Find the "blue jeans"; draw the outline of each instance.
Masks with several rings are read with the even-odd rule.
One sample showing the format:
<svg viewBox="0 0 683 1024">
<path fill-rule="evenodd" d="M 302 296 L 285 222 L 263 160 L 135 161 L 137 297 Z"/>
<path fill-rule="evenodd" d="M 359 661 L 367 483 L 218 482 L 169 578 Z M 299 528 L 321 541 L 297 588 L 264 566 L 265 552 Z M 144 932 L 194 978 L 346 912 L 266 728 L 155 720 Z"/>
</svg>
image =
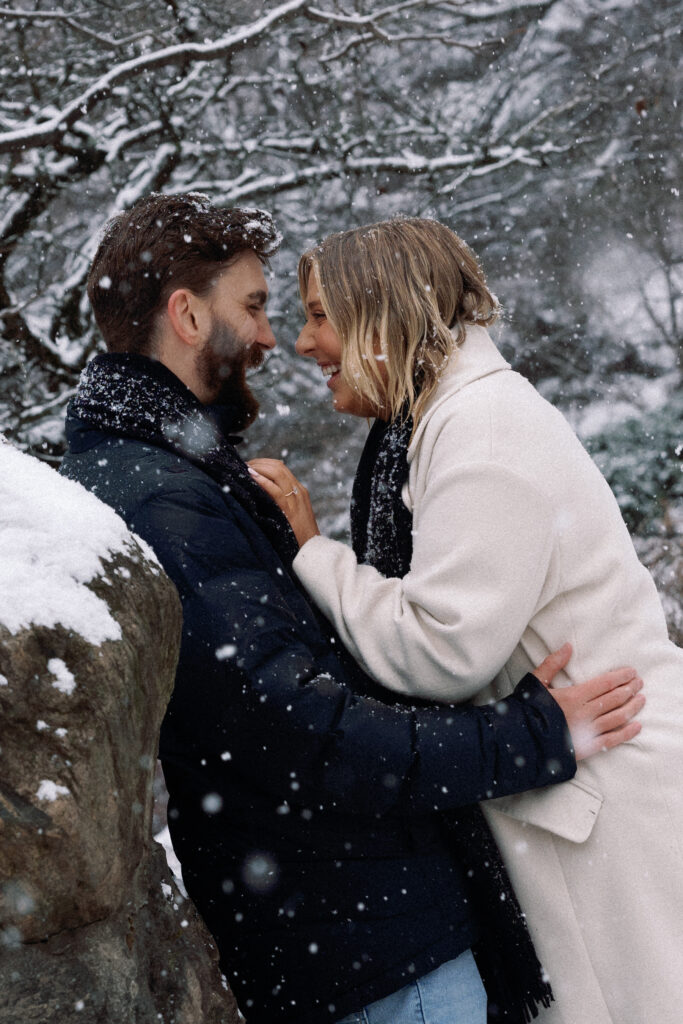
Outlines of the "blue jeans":
<svg viewBox="0 0 683 1024">
<path fill-rule="evenodd" d="M 467 950 L 457 958 L 444 964 L 389 996 L 372 1003 L 346 1017 L 336 1024 L 486 1024 L 487 997 L 471 951 Z"/>
</svg>

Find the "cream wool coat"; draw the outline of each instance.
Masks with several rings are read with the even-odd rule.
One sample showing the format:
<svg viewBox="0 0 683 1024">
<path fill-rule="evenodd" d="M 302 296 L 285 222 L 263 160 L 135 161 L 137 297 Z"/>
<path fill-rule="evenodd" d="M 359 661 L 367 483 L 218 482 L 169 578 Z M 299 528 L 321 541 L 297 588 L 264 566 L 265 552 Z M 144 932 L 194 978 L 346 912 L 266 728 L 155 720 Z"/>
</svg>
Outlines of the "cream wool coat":
<svg viewBox="0 0 683 1024">
<path fill-rule="evenodd" d="M 443 377 L 408 450 L 410 473 L 402 498 L 413 514 L 414 548 L 410 572 L 402 579 L 385 579 L 370 566 L 359 566 L 348 546 L 318 536 L 305 543 L 294 563 L 296 573 L 339 632 L 344 643 L 375 679 L 394 690 L 440 701 L 489 700 L 509 692 L 519 677 L 568 639 L 575 649 L 561 683 L 584 681 L 605 669 L 632 664 L 644 678 L 647 698 L 640 735 L 630 743 L 582 762 L 574 781 L 484 805 L 555 993 L 556 1002 L 539 1016 L 539 1024 L 681 1024 L 683 1020 L 683 652 L 669 642 L 661 606 L 650 574 L 640 565 L 610 489 L 560 413 L 543 400 L 528 381 L 510 369 L 483 328 L 474 326 Z"/>
</svg>

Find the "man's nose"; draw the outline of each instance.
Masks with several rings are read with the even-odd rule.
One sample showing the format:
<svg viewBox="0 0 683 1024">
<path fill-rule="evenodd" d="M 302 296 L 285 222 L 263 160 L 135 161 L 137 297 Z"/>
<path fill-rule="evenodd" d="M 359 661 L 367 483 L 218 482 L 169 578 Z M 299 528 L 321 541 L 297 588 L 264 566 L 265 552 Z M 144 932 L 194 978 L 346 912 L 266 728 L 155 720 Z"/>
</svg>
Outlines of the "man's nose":
<svg viewBox="0 0 683 1024">
<path fill-rule="evenodd" d="M 264 315 L 259 325 L 259 329 L 256 341 L 261 346 L 264 348 L 271 349 L 276 346 L 276 340 L 269 322 L 268 318 Z"/>
</svg>

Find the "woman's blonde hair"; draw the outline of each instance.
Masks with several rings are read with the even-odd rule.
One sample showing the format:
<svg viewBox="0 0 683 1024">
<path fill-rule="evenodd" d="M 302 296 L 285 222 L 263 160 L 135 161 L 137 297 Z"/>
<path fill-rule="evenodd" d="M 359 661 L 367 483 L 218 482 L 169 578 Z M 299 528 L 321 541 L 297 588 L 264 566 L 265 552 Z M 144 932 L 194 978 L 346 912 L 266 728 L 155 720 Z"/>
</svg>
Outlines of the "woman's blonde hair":
<svg viewBox="0 0 683 1024">
<path fill-rule="evenodd" d="M 500 306 L 488 287 L 474 252 L 450 229 L 435 220 L 398 218 L 331 235 L 301 257 L 299 264 L 299 287 L 305 305 L 311 271 L 316 274 L 323 310 L 342 343 L 342 372 L 348 383 L 387 420 L 412 415 L 415 426 L 438 383 L 439 375 L 455 348 L 464 340 L 466 324 L 476 323 L 488 326 L 498 318 Z M 382 376 L 377 364 L 382 362 L 386 372 Z"/>
</svg>

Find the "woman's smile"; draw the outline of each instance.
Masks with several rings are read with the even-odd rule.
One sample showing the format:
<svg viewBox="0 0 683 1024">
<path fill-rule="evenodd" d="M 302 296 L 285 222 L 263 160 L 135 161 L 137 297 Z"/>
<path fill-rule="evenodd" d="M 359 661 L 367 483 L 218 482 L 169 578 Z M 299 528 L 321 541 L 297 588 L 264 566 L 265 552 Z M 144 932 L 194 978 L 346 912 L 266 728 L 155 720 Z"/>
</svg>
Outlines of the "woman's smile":
<svg viewBox="0 0 683 1024">
<path fill-rule="evenodd" d="M 327 380 L 327 386 L 333 390 L 337 381 L 338 382 L 341 369 L 341 364 L 331 364 L 319 364 L 323 375 Z"/>
<path fill-rule="evenodd" d="M 333 404 L 336 411 L 364 417 L 374 417 L 378 412 L 368 404 L 354 387 L 350 385 L 342 373 L 341 361 L 342 353 L 342 343 L 336 331 L 328 319 L 322 305 L 316 273 L 312 271 L 309 279 L 306 297 L 306 307 L 307 319 L 296 343 L 296 353 L 305 357 L 315 359 L 326 381 L 327 387 L 333 392 Z"/>
</svg>

